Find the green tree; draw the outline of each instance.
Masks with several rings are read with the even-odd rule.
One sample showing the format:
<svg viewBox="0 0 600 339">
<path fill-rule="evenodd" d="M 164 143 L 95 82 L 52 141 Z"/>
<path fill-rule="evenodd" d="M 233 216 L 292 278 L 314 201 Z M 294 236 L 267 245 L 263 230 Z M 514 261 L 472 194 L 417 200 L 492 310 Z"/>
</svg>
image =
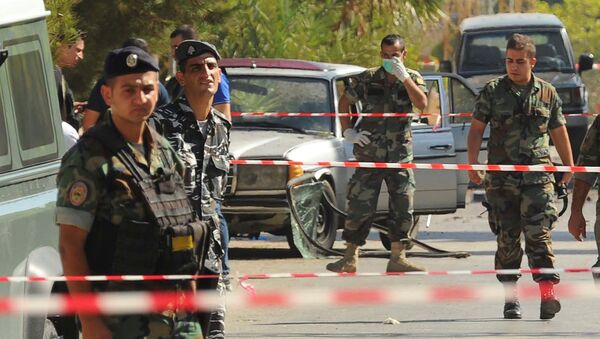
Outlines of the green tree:
<svg viewBox="0 0 600 339">
<path fill-rule="evenodd" d="M 545 2 L 539 2 L 536 8 L 539 12 L 555 14 L 561 20 L 565 26 L 569 35 L 576 56 L 585 52 L 590 52 L 596 55 L 600 55 L 600 2 L 593 0 L 565 0 L 560 3 L 556 3 L 552 5 Z"/>
<path fill-rule="evenodd" d="M 202 39 L 215 43 L 224 57 L 258 57 L 303 59 L 342 63 L 351 63 L 369 66 L 379 64 L 379 40 L 388 33 L 399 33 L 406 37 L 409 48 L 409 67 L 415 67 L 420 44 L 423 39 L 423 31 L 426 25 L 442 15 L 439 8 L 444 0 L 324 0 L 320 1 L 264 0 L 224 0 L 216 2 L 165 0 L 108 0 L 104 1 L 80 0 L 75 10 L 80 19 L 82 29 L 88 33 L 84 62 L 67 75 L 72 87 L 78 90 L 78 97 L 85 97 L 93 82 L 100 74 L 104 57 L 109 50 L 118 47 L 125 38 L 135 36 L 146 39 L 149 43 L 151 51 L 160 56 L 164 63 L 169 57 L 168 35 L 177 25 L 185 23 L 194 25 Z"/>
<path fill-rule="evenodd" d="M 79 35 L 78 28 L 78 20 L 72 8 L 80 1 L 78 0 L 45 0 L 45 6 L 51 13 L 47 20 L 49 39 L 54 59 L 56 59 L 56 54 L 59 46 L 63 44 L 73 44 Z"/>
</svg>

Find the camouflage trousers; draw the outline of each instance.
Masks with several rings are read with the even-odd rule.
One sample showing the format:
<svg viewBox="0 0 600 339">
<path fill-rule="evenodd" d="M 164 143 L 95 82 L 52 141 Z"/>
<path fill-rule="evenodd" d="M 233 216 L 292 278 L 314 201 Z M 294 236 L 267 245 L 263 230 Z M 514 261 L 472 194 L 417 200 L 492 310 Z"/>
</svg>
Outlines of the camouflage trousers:
<svg viewBox="0 0 600 339">
<path fill-rule="evenodd" d="M 377 208 L 377 204 L 382 184 L 385 181 L 389 194 L 389 216 L 387 225 L 389 230 L 388 237 L 393 242 L 406 238 L 413 221 L 413 206 L 415 186 L 414 175 L 412 169 L 373 169 L 357 168 L 348 185 L 348 215 L 342 237 L 346 241 L 360 246 L 364 245 L 374 219 Z"/>
<path fill-rule="evenodd" d="M 148 315 L 131 315 L 109 316 L 105 317 L 106 323 L 113 335 L 113 339 L 180 339 L 203 338 L 203 333 L 198 319 L 193 315 L 189 314 L 182 318 L 178 316 L 169 316 L 161 314 L 150 314 Z"/>
<path fill-rule="evenodd" d="M 490 224 L 494 223 L 497 228 L 497 249 L 495 257 L 495 269 L 517 269 L 521 267 L 523 252 L 521 245 L 521 233 L 525 236 L 525 250 L 530 268 L 554 268 L 555 259 L 552 248 L 551 231 L 557 218 L 557 211 L 553 204 L 554 190 L 552 183 L 517 186 L 512 185 L 494 186 L 487 183 L 486 188 L 486 197 L 491 207 Z M 533 278 L 536 282 L 548 280 L 558 283 L 559 279 L 558 274 L 534 274 Z M 516 281 L 521 275 L 497 275 L 498 280 L 502 282 Z"/>
</svg>

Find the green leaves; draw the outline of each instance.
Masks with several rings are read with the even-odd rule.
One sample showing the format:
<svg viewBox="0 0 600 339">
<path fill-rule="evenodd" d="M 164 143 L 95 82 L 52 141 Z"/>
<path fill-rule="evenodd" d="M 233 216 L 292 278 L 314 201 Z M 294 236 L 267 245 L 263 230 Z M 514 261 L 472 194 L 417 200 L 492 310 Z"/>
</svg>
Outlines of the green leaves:
<svg viewBox="0 0 600 339">
<path fill-rule="evenodd" d="M 168 65 L 170 32 L 180 24 L 191 24 L 195 26 L 201 39 L 214 43 L 224 57 L 288 58 L 374 66 L 380 64 L 379 43 L 384 36 L 391 33 L 401 34 L 405 37 L 409 51 L 408 66 L 415 69 L 421 40 L 424 27 L 441 15 L 440 7 L 443 0 L 311 0 L 304 1 L 282 0 L 223 0 L 214 2 L 169 0 L 46 0 L 67 3 L 79 18 L 79 28 L 88 32 L 84 61 L 75 69 L 69 71 L 66 75 L 78 99 L 85 99 L 93 83 L 101 74 L 102 63 L 107 52 L 120 46 L 123 40 L 133 36 L 147 39 L 151 51 L 159 57 L 165 70 Z M 76 26 L 78 22 L 72 21 L 70 25 Z"/>
</svg>

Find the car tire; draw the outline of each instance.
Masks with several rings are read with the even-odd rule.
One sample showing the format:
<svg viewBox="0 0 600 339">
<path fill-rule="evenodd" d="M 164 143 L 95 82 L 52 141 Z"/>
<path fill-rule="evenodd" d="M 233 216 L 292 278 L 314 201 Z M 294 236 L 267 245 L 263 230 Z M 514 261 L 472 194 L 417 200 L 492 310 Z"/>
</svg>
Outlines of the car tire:
<svg viewBox="0 0 600 339">
<path fill-rule="evenodd" d="M 335 241 L 339 224 L 339 217 L 337 213 L 327 202 L 325 196 L 332 202 L 335 203 L 335 193 L 331 185 L 328 181 L 322 181 L 323 187 L 323 196 L 320 201 L 317 231 L 317 238 L 313 239 L 322 247 L 326 249 L 331 249 Z M 286 234 L 286 239 L 291 250 L 299 254 L 299 252 L 294 243 L 291 227 Z M 318 255 L 331 255 L 328 251 L 319 248 L 315 248 Z"/>
<path fill-rule="evenodd" d="M 420 216 L 416 215 L 413 220 L 414 220 L 413 226 L 410 233 L 410 237 L 414 239 L 416 239 L 418 234 L 419 228 L 419 224 Z M 391 243 L 389 238 L 387 234 L 382 232 L 379 232 L 380 241 L 381 241 L 385 249 L 390 250 L 391 250 Z M 414 245 L 412 242 L 407 246 L 407 249 L 411 249 Z"/>
</svg>

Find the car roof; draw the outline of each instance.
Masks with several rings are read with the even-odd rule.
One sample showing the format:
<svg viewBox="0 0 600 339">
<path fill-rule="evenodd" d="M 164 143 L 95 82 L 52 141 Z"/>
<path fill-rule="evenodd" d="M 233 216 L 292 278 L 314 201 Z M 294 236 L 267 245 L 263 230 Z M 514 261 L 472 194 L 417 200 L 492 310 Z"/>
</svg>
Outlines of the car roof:
<svg viewBox="0 0 600 339">
<path fill-rule="evenodd" d="M 531 27 L 548 27 L 563 28 L 564 26 L 560 20 L 555 16 L 551 14 L 533 13 L 500 13 L 502 14 L 475 16 L 467 18 L 463 20 L 460 26 L 460 31 L 492 30 L 506 28 Z"/>
<path fill-rule="evenodd" d="M 365 70 L 365 68 L 353 65 L 327 63 L 311 61 L 288 59 L 252 58 L 227 58 L 219 61 L 220 66 L 226 68 L 227 74 L 252 74 L 263 75 L 300 76 L 328 78 L 344 75 L 356 74 Z"/>
<path fill-rule="evenodd" d="M 43 0 L 0 0 L 0 27 L 2 26 L 29 21 L 45 17 L 51 13 L 45 9 Z"/>
</svg>

